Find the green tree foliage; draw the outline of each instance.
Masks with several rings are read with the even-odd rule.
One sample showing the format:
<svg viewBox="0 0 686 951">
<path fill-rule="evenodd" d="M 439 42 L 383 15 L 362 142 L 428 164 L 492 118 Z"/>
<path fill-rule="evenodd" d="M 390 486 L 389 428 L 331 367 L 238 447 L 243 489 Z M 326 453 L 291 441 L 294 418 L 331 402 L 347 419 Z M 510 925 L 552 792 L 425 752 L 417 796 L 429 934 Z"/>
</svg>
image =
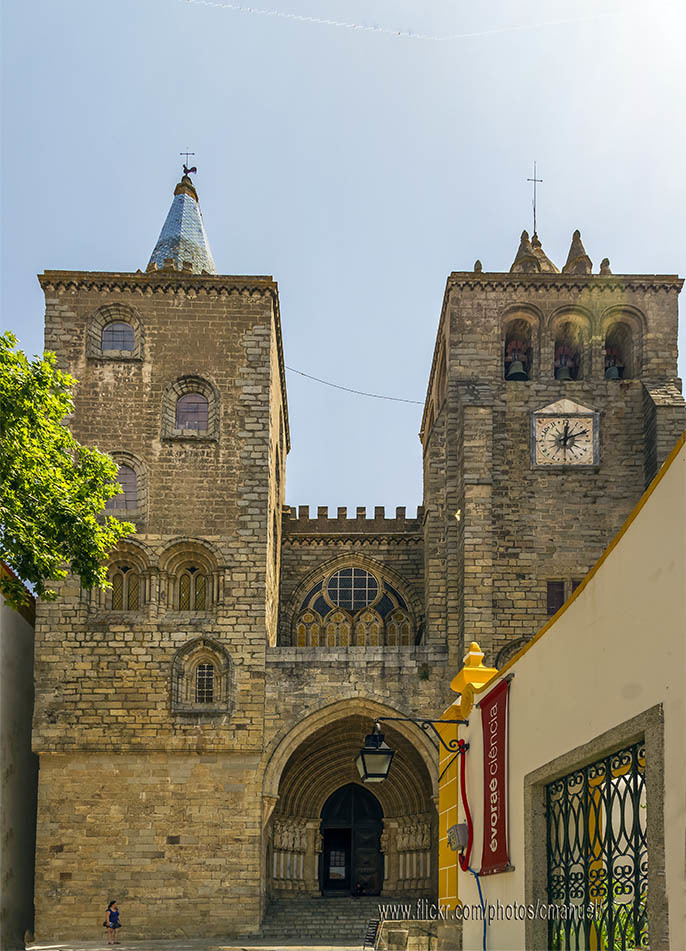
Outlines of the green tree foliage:
<svg viewBox="0 0 686 951">
<path fill-rule="evenodd" d="M 18 341 L 12 333 L 0 334 L 0 557 L 22 581 L 29 583 L 39 597 L 52 600 L 57 596 L 49 584 L 65 577 L 69 570 L 80 577 L 83 588 L 108 587 L 106 558 L 120 539 L 135 531 L 134 525 L 102 514 L 106 501 L 122 490 L 116 481 L 117 465 L 110 457 L 97 450 L 81 446 L 69 432 L 64 419 L 74 410 L 71 389 L 76 380 L 57 369 L 55 354 L 48 353 L 32 362 L 16 346 Z M 0 576 L 0 591 L 11 605 L 19 606 L 26 598 L 23 586 L 18 580 Z"/>
</svg>

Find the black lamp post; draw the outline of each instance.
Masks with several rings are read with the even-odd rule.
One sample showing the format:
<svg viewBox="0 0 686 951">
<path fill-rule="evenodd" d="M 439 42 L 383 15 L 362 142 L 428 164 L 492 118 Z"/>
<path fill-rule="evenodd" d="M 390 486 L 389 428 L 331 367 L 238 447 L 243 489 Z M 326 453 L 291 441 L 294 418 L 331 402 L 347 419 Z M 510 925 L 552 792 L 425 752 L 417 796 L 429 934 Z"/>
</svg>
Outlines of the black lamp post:
<svg viewBox="0 0 686 951">
<path fill-rule="evenodd" d="M 379 723 L 375 722 L 372 733 L 366 736 L 364 746 L 356 757 L 356 765 L 363 783 L 380 782 L 387 778 L 395 751 L 389 748 L 384 741 L 384 735 L 381 731 Z"/>
</svg>

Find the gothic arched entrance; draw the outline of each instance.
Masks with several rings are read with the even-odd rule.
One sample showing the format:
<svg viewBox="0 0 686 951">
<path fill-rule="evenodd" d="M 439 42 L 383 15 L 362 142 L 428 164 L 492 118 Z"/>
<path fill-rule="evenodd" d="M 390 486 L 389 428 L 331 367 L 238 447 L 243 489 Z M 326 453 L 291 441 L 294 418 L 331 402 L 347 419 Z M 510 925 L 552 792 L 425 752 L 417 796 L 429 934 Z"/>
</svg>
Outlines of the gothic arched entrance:
<svg viewBox="0 0 686 951">
<path fill-rule="evenodd" d="M 287 734 L 274 752 L 265 773 L 263 792 L 265 833 L 264 844 L 265 892 L 269 898 L 350 894 L 362 873 L 369 883 L 360 882 L 367 891 L 383 895 L 426 896 L 437 894 L 437 819 L 434 802 L 437 757 L 427 737 L 412 724 L 383 723 L 387 743 L 396 751 L 390 776 L 371 790 L 361 784 L 354 762 L 375 715 L 393 715 L 396 711 L 357 699 L 340 701 L 313 714 Z"/>
<path fill-rule="evenodd" d="M 375 796 L 365 788 L 355 783 L 348 783 L 329 796 L 322 810 L 321 817 L 322 850 L 320 864 L 320 881 L 322 894 L 356 892 L 358 885 L 367 895 L 379 895 L 383 882 L 383 857 L 381 851 L 381 836 L 383 828 L 383 814 L 381 806 Z"/>
</svg>

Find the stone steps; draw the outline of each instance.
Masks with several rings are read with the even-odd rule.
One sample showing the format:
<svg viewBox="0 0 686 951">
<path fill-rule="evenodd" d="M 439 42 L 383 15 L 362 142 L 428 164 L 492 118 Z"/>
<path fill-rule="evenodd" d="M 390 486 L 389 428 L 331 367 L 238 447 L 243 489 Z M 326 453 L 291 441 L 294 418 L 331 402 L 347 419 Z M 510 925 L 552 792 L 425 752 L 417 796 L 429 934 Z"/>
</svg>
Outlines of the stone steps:
<svg viewBox="0 0 686 951">
<path fill-rule="evenodd" d="M 378 905 L 398 901 L 413 902 L 417 899 L 382 896 L 353 898 L 346 896 L 333 898 L 311 897 L 278 898 L 272 901 L 267 908 L 261 931 L 261 937 L 271 940 L 285 940 L 291 938 L 318 941 L 348 941 L 362 945 L 369 920 L 378 918 Z"/>
</svg>

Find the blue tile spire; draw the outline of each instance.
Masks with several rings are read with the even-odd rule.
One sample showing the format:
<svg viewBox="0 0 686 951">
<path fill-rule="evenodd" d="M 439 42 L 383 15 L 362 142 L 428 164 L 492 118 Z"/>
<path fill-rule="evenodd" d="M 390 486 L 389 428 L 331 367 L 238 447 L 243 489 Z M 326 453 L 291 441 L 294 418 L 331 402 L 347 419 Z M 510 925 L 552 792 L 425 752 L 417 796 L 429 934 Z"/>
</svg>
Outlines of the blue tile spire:
<svg viewBox="0 0 686 951">
<path fill-rule="evenodd" d="M 167 267 L 199 273 L 204 272 L 211 274 L 217 273 L 204 227 L 196 190 L 189 176 L 185 173 L 175 189 L 173 201 L 147 267 L 148 271 Z"/>
</svg>

